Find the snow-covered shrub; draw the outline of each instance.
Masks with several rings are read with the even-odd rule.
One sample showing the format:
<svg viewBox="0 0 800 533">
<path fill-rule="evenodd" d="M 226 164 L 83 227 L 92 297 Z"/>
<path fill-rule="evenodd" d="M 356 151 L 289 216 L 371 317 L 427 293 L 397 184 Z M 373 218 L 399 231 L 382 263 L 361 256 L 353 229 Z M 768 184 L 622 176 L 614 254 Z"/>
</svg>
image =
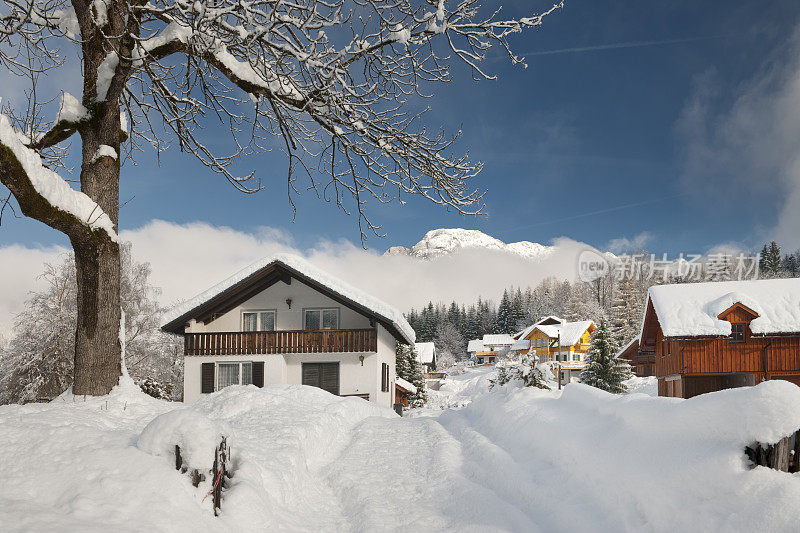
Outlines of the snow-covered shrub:
<svg viewBox="0 0 800 533">
<path fill-rule="evenodd" d="M 547 364 L 537 363 L 537 358 L 533 356 L 526 356 L 523 360 L 521 364 L 510 366 L 498 366 L 497 374 L 497 378 L 490 380 L 490 389 L 496 386 L 502 386 L 514 381 L 518 381 L 522 387 L 534 387 L 547 390 L 551 390 L 546 381 L 552 381 L 554 377 Z"/>
<path fill-rule="evenodd" d="M 136 382 L 143 392 L 157 399 L 169 400 L 173 400 L 173 385 L 170 383 L 163 383 L 155 379 L 147 377 Z"/>
</svg>

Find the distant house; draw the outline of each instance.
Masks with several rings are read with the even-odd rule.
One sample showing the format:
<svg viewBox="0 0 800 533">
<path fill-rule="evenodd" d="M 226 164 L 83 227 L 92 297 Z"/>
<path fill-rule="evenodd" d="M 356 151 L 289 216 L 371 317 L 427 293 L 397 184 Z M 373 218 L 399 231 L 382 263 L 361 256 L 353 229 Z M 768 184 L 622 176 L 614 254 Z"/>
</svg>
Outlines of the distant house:
<svg viewBox="0 0 800 533">
<path fill-rule="evenodd" d="M 417 355 L 417 359 L 422 367 L 424 373 L 427 374 L 436 370 L 436 351 L 435 344 L 432 342 L 415 343 L 415 351 Z"/>
<path fill-rule="evenodd" d="M 756 384 L 764 380 L 777 379 L 786 380 L 800 385 L 800 279 L 786 279 L 738 281 L 683 284 L 655 286 L 649 289 L 640 338 L 639 354 L 653 356 L 660 396 L 688 398 L 712 391 Z"/>
<path fill-rule="evenodd" d="M 175 308 L 165 318 L 162 330 L 184 336 L 184 401 L 192 402 L 204 395 L 234 384 L 252 384 L 258 386 L 271 383 L 314 385 L 339 396 L 357 396 L 391 407 L 395 400 L 395 364 L 396 342 L 412 345 L 415 339 L 414 332 L 398 310 L 374 297 L 322 271 L 299 257 L 281 254 L 257 263 Z"/>
<path fill-rule="evenodd" d="M 498 355 L 508 351 L 515 341 L 512 335 L 508 334 L 485 334 L 482 339 L 475 339 L 468 342 L 468 351 L 476 364 L 495 364 Z"/>
<path fill-rule="evenodd" d="M 395 380 L 395 403 L 399 403 L 405 407 L 410 407 L 410 397 L 417 392 L 417 387 L 403 378 L 397 377 Z"/>
<path fill-rule="evenodd" d="M 595 329 L 595 324 L 590 320 L 570 322 L 554 316 L 548 316 L 541 319 L 518 334 L 516 340 L 510 348 L 521 354 L 528 354 L 538 357 L 540 362 L 548 362 L 556 364 L 560 368 L 563 382 L 567 383 L 577 378 L 585 366 L 585 361 L 591 340 L 591 335 Z"/>
<path fill-rule="evenodd" d="M 618 358 L 629 361 L 635 375 L 642 377 L 655 376 L 655 358 L 653 354 L 643 353 L 639 352 L 639 339 L 638 335 L 616 353 Z"/>
</svg>

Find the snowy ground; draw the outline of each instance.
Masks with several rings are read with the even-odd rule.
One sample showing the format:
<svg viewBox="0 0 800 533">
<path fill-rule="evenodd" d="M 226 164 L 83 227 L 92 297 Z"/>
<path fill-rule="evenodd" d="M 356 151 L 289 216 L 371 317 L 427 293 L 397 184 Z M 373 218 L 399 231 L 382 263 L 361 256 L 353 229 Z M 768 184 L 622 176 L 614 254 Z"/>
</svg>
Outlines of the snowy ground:
<svg viewBox="0 0 800 533">
<path fill-rule="evenodd" d="M 384 531 L 388 530 L 449 531 L 794 531 L 800 518 L 800 477 L 762 468 L 748 470 L 742 447 L 754 440 L 772 442 L 800 427 L 800 388 L 785 382 L 768 382 L 755 387 L 720 392 L 684 401 L 635 393 L 618 397 L 581 385 L 569 385 L 562 392 L 506 387 L 487 392 L 491 371 L 485 369 L 450 378 L 433 400 L 460 408 L 422 410 L 402 419 L 389 410 L 355 398 L 337 398 L 318 389 L 296 386 L 230 387 L 190 407 L 150 399 L 128 386 L 118 387 L 108 398 L 84 400 L 66 395 L 52 404 L 0 407 L 0 455 L 3 459 L 3 481 L 0 485 L 0 531 Z M 201 502 L 209 485 L 193 488 L 187 476 L 175 472 L 173 458 L 160 454 L 157 436 L 172 430 L 175 435 L 196 426 L 198 438 L 222 430 L 231 437 L 235 474 L 224 500 L 222 517 L 214 518 L 208 500 Z M 139 438 L 153 418 L 176 409 L 187 410 L 156 422 Z"/>
</svg>

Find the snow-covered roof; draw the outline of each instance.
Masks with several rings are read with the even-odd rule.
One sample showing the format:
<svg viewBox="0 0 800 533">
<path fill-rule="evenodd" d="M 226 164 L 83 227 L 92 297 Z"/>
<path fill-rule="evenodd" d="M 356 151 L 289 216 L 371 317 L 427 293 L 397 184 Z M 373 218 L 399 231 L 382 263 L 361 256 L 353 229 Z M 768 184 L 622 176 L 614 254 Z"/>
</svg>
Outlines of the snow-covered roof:
<svg viewBox="0 0 800 533">
<path fill-rule="evenodd" d="M 332 293 L 352 302 L 370 311 L 394 327 L 409 345 L 415 342 L 415 332 L 398 309 L 367 293 L 325 272 L 306 260 L 296 255 L 282 253 L 273 255 L 256 262 L 187 301 L 172 308 L 162 316 L 162 329 L 180 319 L 187 322 L 193 310 L 266 268 L 281 265 L 296 274 L 312 280 Z"/>
<path fill-rule="evenodd" d="M 396 377 L 395 380 L 396 384 L 405 389 L 413 394 L 417 392 L 417 387 L 411 383 L 404 379 L 400 377 Z"/>
<path fill-rule="evenodd" d="M 467 351 L 470 352 L 484 351 L 484 343 L 482 339 L 473 339 L 468 341 Z"/>
<path fill-rule="evenodd" d="M 432 342 L 424 342 L 420 343 L 416 343 L 415 346 L 418 361 L 423 364 L 431 364 L 434 362 L 435 348 L 435 344 Z"/>
<path fill-rule="evenodd" d="M 559 323 L 563 323 L 566 321 L 565 320 L 556 316 L 550 315 L 542 317 L 533 325 L 539 325 L 546 321 L 554 321 Z"/>
<path fill-rule="evenodd" d="M 575 345 L 583 334 L 589 327 L 594 325 L 593 321 L 587 320 L 586 321 L 566 322 L 559 325 L 537 325 L 534 329 L 538 329 L 551 338 L 560 338 L 561 346 Z"/>
<path fill-rule="evenodd" d="M 485 334 L 483 337 L 483 344 L 486 346 L 511 346 L 514 342 L 514 338 L 509 334 Z"/>
<path fill-rule="evenodd" d="M 518 339 L 512 344 L 511 349 L 512 350 L 528 350 L 530 347 L 530 340 L 524 339 Z"/>
<path fill-rule="evenodd" d="M 735 304 L 740 303 L 758 314 L 750 323 L 750 330 L 755 334 L 789 333 L 800 332 L 800 278 L 732 281 L 664 285 L 651 287 L 648 292 L 648 302 L 652 303 L 664 336 L 669 337 L 694 336 L 725 336 L 730 334 L 731 326 L 729 322 L 719 319 L 718 315 Z"/>
</svg>

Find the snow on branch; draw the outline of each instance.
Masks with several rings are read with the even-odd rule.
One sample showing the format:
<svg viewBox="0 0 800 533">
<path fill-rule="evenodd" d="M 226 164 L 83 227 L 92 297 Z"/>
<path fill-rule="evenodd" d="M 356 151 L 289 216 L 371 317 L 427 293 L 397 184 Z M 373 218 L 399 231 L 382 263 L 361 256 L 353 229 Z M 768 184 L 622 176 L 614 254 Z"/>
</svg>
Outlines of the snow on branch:
<svg viewBox="0 0 800 533">
<path fill-rule="evenodd" d="M 42 214 L 40 220 L 61 229 L 75 222 L 92 230 L 101 230 L 106 232 L 112 241 L 117 241 L 117 236 L 111 219 L 91 198 L 82 192 L 75 190 L 55 172 L 44 166 L 38 153 L 24 144 L 5 115 L 0 114 L 0 181 L 15 193 L 22 209 L 56 210 L 68 215 L 67 220 L 56 215 Z M 14 172 L 13 166 L 15 162 L 21 167 L 24 175 Z M 38 200 L 46 203 L 43 208 Z"/>
<path fill-rule="evenodd" d="M 482 164 L 454 151 L 460 130 L 451 136 L 423 125 L 424 108 L 417 99 L 431 97 L 425 90 L 433 84 L 450 82 L 453 58 L 469 65 L 476 79 L 494 79 L 480 64 L 494 45 L 514 63 L 524 64 L 524 60 L 513 54 L 507 40 L 510 35 L 541 25 L 544 18 L 564 5 L 560 2 L 542 13 L 517 19 L 501 19 L 499 10 L 480 16 L 477 0 L 448 3 L 444 0 L 364 0 L 360 2 L 305 0 L 290 2 L 267 0 L 157 1 L 142 4 L 143 25 L 130 61 L 139 67 L 127 97 L 149 126 L 159 117 L 177 137 L 182 148 L 247 192 L 261 189 L 261 183 L 249 184 L 251 176 L 237 177 L 230 166 L 242 156 L 274 149 L 273 137 L 282 139 L 280 150 L 287 156 L 289 192 L 294 193 L 299 174 L 310 178 L 310 188 L 348 212 L 353 205 L 362 221 L 375 232 L 376 228 L 364 216 L 363 205 L 368 198 L 383 202 L 401 200 L 404 195 L 420 195 L 464 214 L 480 213 L 482 193 L 470 187 L 468 181 L 482 170 Z M 212 115 L 229 124 L 235 146 L 233 154 L 218 157 L 195 136 L 202 116 Z M 176 52 L 190 57 L 186 63 L 163 60 Z M 253 111 L 247 111 L 243 104 L 252 102 Z"/>
</svg>

